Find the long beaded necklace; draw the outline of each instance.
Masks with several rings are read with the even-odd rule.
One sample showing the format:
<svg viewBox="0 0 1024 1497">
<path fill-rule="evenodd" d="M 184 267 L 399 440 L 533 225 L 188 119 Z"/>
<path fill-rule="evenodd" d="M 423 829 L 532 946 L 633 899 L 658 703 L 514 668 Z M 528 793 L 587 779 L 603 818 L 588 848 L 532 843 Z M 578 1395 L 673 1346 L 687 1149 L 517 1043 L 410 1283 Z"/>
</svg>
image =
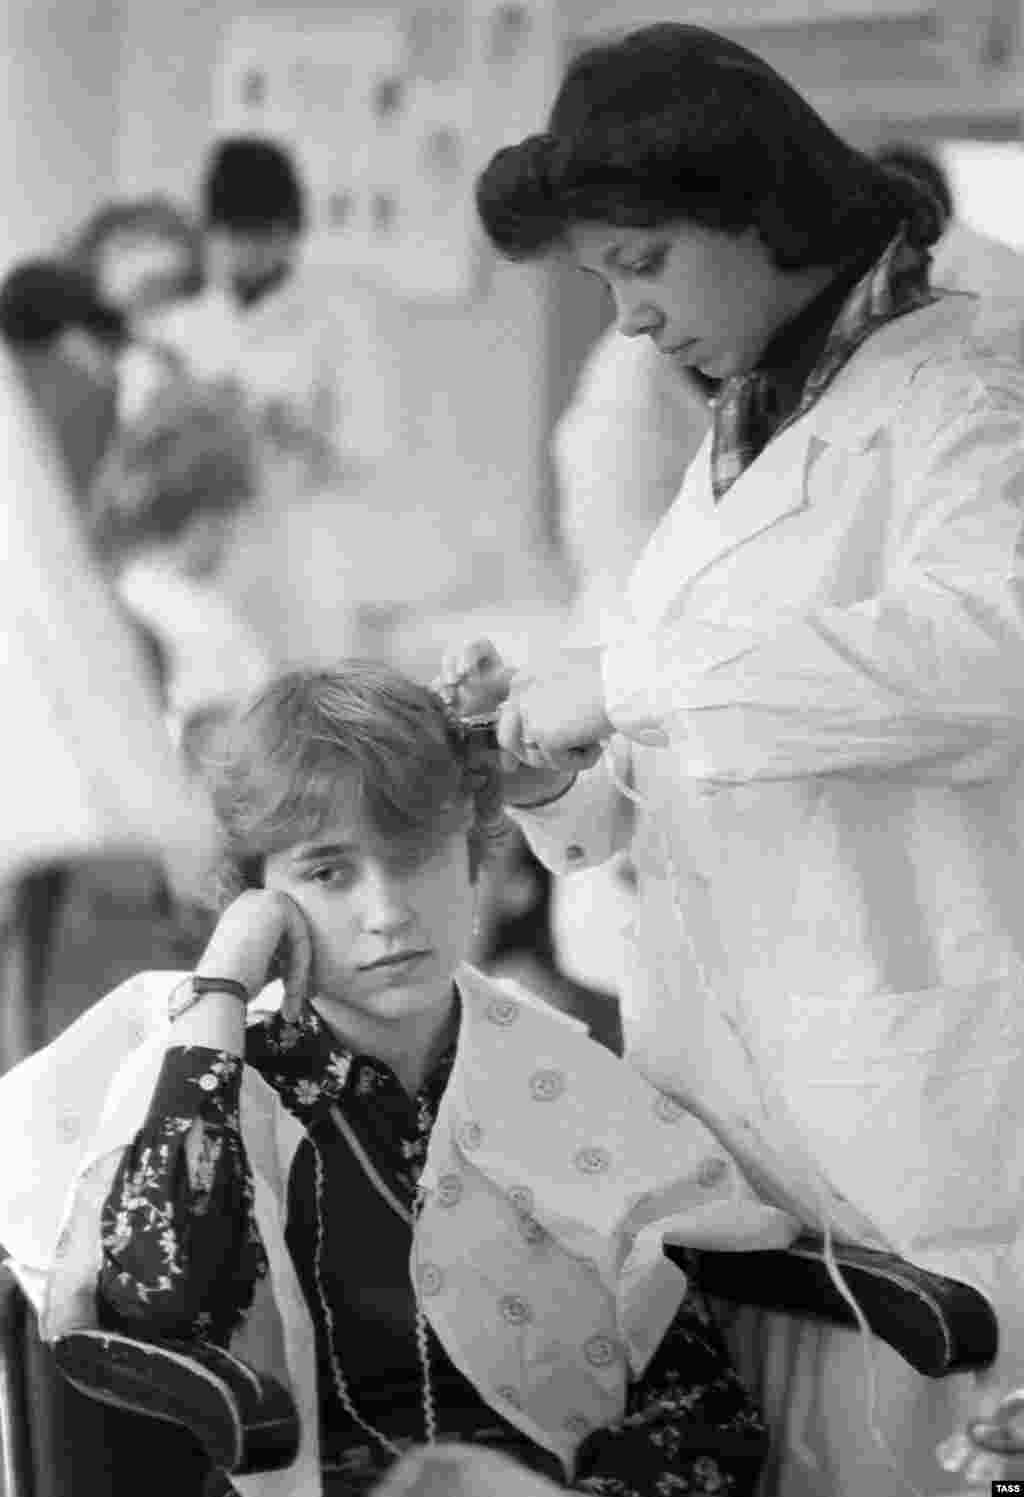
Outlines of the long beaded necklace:
<svg viewBox="0 0 1024 1497">
<path fill-rule="evenodd" d="M 310 1143 L 314 1151 L 316 1231 L 313 1265 L 314 1282 L 326 1331 L 327 1352 L 335 1391 L 339 1401 L 351 1420 L 380 1444 L 389 1453 L 400 1457 L 403 1448 L 364 1418 L 356 1409 L 337 1351 L 334 1317 L 323 1286 L 321 1268 L 325 1234 L 323 1207 L 325 1172 L 321 1151 L 311 1136 Z M 415 1231 L 424 1200 L 424 1193 L 418 1187 L 412 1212 L 400 1202 L 377 1171 L 351 1128 L 338 1108 L 331 1108 L 332 1118 L 369 1181 L 385 1201 L 413 1231 L 415 1244 Z M 427 1322 L 414 1274 L 411 1279 L 415 1309 L 415 1338 L 421 1373 L 421 1397 L 426 1445 L 434 1445 L 437 1440 L 437 1412 L 430 1366 Z"/>
</svg>

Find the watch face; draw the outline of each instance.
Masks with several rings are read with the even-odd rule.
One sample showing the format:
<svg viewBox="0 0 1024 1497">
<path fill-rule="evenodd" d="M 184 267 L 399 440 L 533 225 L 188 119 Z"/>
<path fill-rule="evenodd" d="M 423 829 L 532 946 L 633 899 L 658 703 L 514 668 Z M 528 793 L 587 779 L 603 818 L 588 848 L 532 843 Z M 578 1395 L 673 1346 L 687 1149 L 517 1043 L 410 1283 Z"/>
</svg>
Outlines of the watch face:
<svg viewBox="0 0 1024 1497">
<path fill-rule="evenodd" d="M 192 977 L 188 976 L 173 988 L 168 1000 L 168 1015 L 173 1020 L 193 1005 L 196 1000 Z"/>
</svg>

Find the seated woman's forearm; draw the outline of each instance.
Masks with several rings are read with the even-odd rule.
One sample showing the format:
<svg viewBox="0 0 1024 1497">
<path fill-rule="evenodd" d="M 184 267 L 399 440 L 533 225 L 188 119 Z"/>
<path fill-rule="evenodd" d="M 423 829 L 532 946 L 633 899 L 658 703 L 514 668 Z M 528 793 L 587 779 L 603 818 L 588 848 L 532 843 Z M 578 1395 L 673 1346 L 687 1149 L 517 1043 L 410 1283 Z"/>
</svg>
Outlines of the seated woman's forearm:
<svg viewBox="0 0 1024 1497">
<path fill-rule="evenodd" d="M 147 1118 L 121 1163 L 101 1216 L 103 1260 L 96 1287 L 101 1321 L 134 1334 L 191 1339 L 201 1336 L 225 1343 L 243 1319 L 257 1279 L 265 1270 L 265 1258 L 252 1213 L 252 1188 L 240 1133 L 238 1113 L 241 1065 L 238 1058 L 213 1049 L 176 1047 L 168 1052 Z"/>
</svg>

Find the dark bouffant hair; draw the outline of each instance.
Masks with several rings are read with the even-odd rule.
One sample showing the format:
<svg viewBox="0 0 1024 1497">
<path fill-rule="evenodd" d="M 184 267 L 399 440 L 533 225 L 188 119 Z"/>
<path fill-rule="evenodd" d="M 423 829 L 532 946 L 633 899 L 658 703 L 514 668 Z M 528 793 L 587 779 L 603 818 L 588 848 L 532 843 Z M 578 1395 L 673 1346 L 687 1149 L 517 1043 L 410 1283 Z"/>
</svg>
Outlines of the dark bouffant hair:
<svg viewBox="0 0 1024 1497">
<path fill-rule="evenodd" d="M 459 830 L 467 831 L 471 871 L 474 878 L 490 843 L 506 829 L 498 770 L 471 748 L 436 694 L 391 667 L 377 662 L 346 660 L 331 668 L 302 668 L 283 673 L 217 733 L 199 768 L 211 792 L 225 840 L 225 858 L 218 894 L 224 903 L 245 888 L 262 885 L 264 860 L 273 853 L 316 837 L 346 806 L 355 811 L 395 859 L 412 867 L 422 862 Z"/>
<path fill-rule="evenodd" d="M 926 248 L 942 229 L 932 198 L 910 179 L 891 174 L 840 139 L 802 96 L 759 57 L 739 45 L 703 28 L 664 22 L 583 52 L 570 66 L 557 95 L 546 131 L 496 153 L 479 178 L 476 191 L 478 212 L 493 246 L 510 259 L 533 259 L 563 244 L 572 225 L 587 222 L 651 229 L 683 221 L 731 234 L 755 228 L 782 271 L 837 264 L 891 237 L 902 224 L 913 244 Z"/>
<path fill-rule="evenodd" d="M 244 233 L 267 231 L 282 226 L 299 234 L 305 225 L 305 193 L 296 167 L 287 151 L 270 139 L 241 136 L 223 140 L 214 149 L 207 167 L 202 189 L 203 218 L 209 227 Z"/>
<path fill-rule="evenodd" d="M 885 168 L 909 176 L 927 189 L 939 204 L 944 220 L 949 220 L 954 214 L 954 204 L 950 180 L 939 160 L 929 152 L 920 147 L 906 143 L 892 143 L 885 145 L 875 153 L 875 160 Z"/>
</svg>

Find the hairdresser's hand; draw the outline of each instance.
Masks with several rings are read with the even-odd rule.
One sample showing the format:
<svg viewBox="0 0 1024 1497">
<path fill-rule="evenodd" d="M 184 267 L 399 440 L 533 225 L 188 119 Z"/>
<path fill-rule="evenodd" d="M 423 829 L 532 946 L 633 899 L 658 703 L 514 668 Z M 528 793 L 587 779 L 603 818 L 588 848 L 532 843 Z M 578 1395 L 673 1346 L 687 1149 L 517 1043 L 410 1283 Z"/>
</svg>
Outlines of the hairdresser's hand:
<svg viewBox="0 0 1024 1497">
<path fill-rule="evenodd" d="M 502 748 L 525 764 L 568 771 L 591 766 L 600 756 L 602 743 L 614 730 L 605 710 L 600 648 L 561 653 L 550 670 L 514 675 L 499 721 L 498 736 Z"/>
<path fill-rule="evenodd" d="M 492 641 L 480 638 L 445 654 L 440 673 L 432 685 L 450 710 L 459 718 L 496 712 L 507 697 L 514 669 L 506 664 Z"/>
<path fill-rule="evenodd" d="M 309 993 L 312 970 L 312 942 L 306 917 L 296 902 L 279 890 L 252 889 L 243 892 L 225 910 L 195 970 L 196 975 L 229 979 L 242 984 L 253 997 L 273 978 L 281 976 L 286 990 L 282 1013 L 289 1019 L 296 1017 Z"/>
<path fill-rule="evenodd" d="M 510 689 L 518 678 L 512 668 L 505 664 L 492 641 L 483 638 L 450 652 L 444 658 L 441 672 L 432 687 L 456 716 L 464 718 L 476 715 L 504 713 Z M 502 793 L 506 804 L 524 807 L 553 798 L 569 787 L 575 771 L 584 766 L 576 761 L 567 768 L 540 761 L 532 763 L 513 750 L 497 753 L 496 760 L 502 775 Z"/>
</svg>

